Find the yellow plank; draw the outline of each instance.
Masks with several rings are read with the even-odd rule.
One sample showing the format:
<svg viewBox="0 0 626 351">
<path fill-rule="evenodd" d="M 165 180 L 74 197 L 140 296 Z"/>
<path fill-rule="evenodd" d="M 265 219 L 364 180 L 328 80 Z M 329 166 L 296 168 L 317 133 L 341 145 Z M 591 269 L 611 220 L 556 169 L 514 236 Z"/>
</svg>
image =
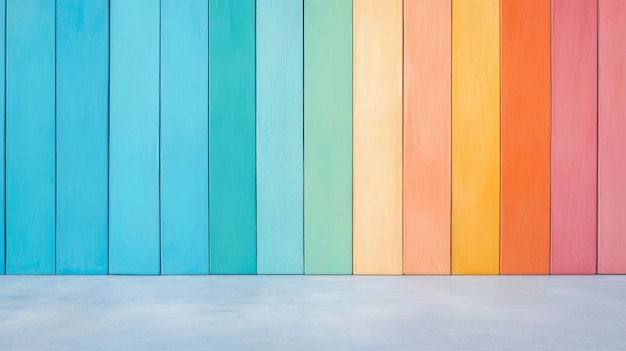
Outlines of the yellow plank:
<svg viewBox="0 0 626 351">
<path fill-rule="evenodd" d="M 452 210 L 452 274 L 499 274 L 499 231 L 500 151 L 500 62 L 499 49 L 500 33 L 498 0 L 454 0 L 452 8 Z"/>
<path fill-rule="evenodd" d="M 354 92 L 353 139 L 353 238 L 354 244 L 353 269 L 355 274 L 402 274 L 402 268 L 402 0 L 353 0 L 353 52 Z"/>
</svg>

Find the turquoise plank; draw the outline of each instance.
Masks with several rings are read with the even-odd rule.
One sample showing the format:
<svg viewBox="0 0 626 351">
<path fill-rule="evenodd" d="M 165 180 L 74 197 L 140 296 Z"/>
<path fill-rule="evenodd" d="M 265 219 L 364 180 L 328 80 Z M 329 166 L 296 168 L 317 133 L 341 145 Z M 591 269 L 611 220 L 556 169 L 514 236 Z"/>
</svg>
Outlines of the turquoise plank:
<svg viewBox="0 0 626 351">
<path fill-rule="evenodd" d="M 110 7 L 110 125 L 109 196 L 110 202 L 109 233 L 109 266 L 111 274 L 160 274 L 159 179 L 159 56 L 160 6 L 159 0 L 111 0 Z"/>
<path fill-rule="evenodd" d="M 301 1 L 283 0 L 257 0 L 256 34 L 256 45 L 258 49 L 256 59 L 257 89 L 257 272 L 264 274 L 303 274 L 303 5 Z"/>
<path fill-rule="evenodd" d="M 55 2 L 44 0 L 8 0 L 7 6 L 6 61 L 7 80 L 6 111 L 6 230 L 6 271 L 11 274 L 55 274 L 55 34 Z"/>
<path fill-rule="evenodd" d="M 57 59 L 57 220 L 57 274 L 108 274 L 108 0 L 57 0 L 57 22 L 56 37 Z"/>
<path fill-rule="evenodd" d="M 305 210 L 305 274 L 350 274 L 352 270 L 352 0 L 305 0 L 304 58 L 305 94 L 304 128 Z"/>
<path fill-rule="evenodd" d="M 161 5 L 161 186 L 161 254 L 162 274 L 207 274 L 209 270 L 208 189 L 208 0 L 162 0 Z"/>
<path fill-rule="evenodd" d="M 5 184 L 5 108 L 5 70 L 0 69 L 0 155 L 0 184 Z M 5 199 L 5 187 L 0 185 L 0 274 L 5 274 Z M 5 0 L 0 0 L 0 67 L 5 67 L 5 44 L 6 4 Z"/>
<path fill-rule="evenodd" d="M 210 0 L 209 17 L 209 147 L 210 261 L 210 272 L 220 274 L 256 273 L 256 200 L 255 109 L 255 0 Z"/>
</svg>

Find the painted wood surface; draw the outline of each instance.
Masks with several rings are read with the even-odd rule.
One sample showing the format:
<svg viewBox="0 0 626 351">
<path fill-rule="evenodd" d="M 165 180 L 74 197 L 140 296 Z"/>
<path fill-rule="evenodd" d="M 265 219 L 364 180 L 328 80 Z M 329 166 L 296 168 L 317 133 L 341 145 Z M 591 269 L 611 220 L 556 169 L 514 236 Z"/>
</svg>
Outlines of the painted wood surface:
<svg viewBox="0 0 626 351">
<path fill-rule="evenodd" d="M 557 274 L 592 274 L 596 272 L 596 217 L 597 155 L 597 0 L 552 0 L 552 124 L 551 147 L 551 272 Z"/>
<path fill-rule="evenodd" d="M 626 101 L 624 93 L 626 92 L 626 47 L 623 42 L 626 35 L 626 1 L 599 0 L 598 29 L 599 70 L 598 85 L 599 92 L 598 111 L 598 213 L 598 273 L 626 274 L 626 230 L 626 166 L 626 139 Z"/>
<path fill-rule="evenodd" d="M 110 4 L 110 150 L 109 183 L 110 217 L 109 256 L 110 274 L 160 274 L 159 182 L 159 56 L 160 6 L 157 0 L 112 0 Z"/>
<path fill-rule="evenodd" d="M 501 75 L 501 163 L 501 274 L 549 274 L 550 254 L 550 0 L 502 0 L 501 5 Z"/>
<path fill-rule="evenodd" d="M 399 0 L 353 0 L 354 40 L 354 80 L 353 155 L 354 207 L 353 239 L 354 243 L 353 269 L 355 274 L 402 274 L 402 78 L 403 30 L 402 26 L 403 2 Z"/>
<path fill-rule="evenodd" d="M 109 55 L 108 0 L 57 0 L 56 33 L 57 78 L 56 82 L 57 110 L 57 176 L 56 264 L 58 274 L 108 274 L 108 101 Z"/>
<path fill-rule="evenodd" d="M 218 274 L 249 273 L 256 273 L 256 218 L 255 81 L 255 0 L 210 0 L 209 7 L 209 146 L 210 262 L 210 272 Z"/>
<path fill-rule="evenodd" d="M 6 65 L 5 47 L 6 37 L 6 0 L 0 1 L 0 67 L 5 67 L 5 70 L 0 69 L 0 184 L 5 184 L 5 157 L 6 155 L 5 150 L 6 140 L 5 129 L 6 117 L 5 113 L 6 99 L 5 91 L 6 85 Z M 0 186 L 0 274 L 5 274 L 5 242 L 6 238 L 5 233 L 6 229 L 5 222 L 6 187 Z"/>
<path fill-rule="evenodd" d="M 404 210 L 404 238 L 403 273 L 408 274 L 450 274 L 451 152 L 451 0 L 404 0 Z"/>
<path fill-rule="evenodd" d="M 161 269 L 163 274 L 209 274 L 208 143 L 208 0 L 191 0 L 185 1 L 161 0 L 161 113 L 160 142 L 161 164 Z"/>
<path fill-rule="evenodd" d="M 453 1 L 452 6 L 452 274 L 499 274 L 500 143 L 500 53 L 499 0 L 484 0 L 480 1 Z"/>
<path fill-rule="evenodd" d="M 303 52 L 303 3 L 289 0 L 258 0 L 256 11 L 256 45 L 258 49 L 256 56 L 257 102 L 256 106 L 257 123 L 257 272 L 264 274 L 303 274 Z"/>
<path fill-rule="evenodd" d="M 352 274 L 352 0 L 304 0 L 304 200 L 305 274 Z"/>
<path fill-rule="evenodd" d="M 55 274 L 55 2 L 42 0 L 8 0 L 6 8 L 7 27 L 6 40 L 6 171 L 6 272 L 13 274 Z"/>
</svg>

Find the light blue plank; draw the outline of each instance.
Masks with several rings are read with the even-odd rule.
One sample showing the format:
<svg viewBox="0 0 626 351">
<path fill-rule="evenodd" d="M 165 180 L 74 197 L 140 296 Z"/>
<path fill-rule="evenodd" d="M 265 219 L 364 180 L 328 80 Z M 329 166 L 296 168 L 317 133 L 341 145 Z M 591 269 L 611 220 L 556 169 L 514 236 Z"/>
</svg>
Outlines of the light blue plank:
<svg viewBox="0 0 626 351">
<path fill-rule="evenodd" d="M 108 274 L 108 0 L 57 0 L 57 139 L 57 274 Z"/>
<path fill-rule="evenodd" d="M 256 273 L 256 239 L 255 110 L 255 0 L 210 0 L 209 41 L 209 128 L 210 243 L 210 272 L 219 274 Z"/>
<path fill-rule="evenodd" d="M 161 191 L 161 251 L 162 273 L 171 274 L 209 274 L 208 186 L 208 0 L 162 0 L 161 5 Z"/>
<path fill-rule="evenodd" d="M 0 184 L 5 185 L 5 97 L 5 70 L 0 68 L 0 153 Z M 5 186 L 0 186 L 0 274 L 5 274 Z M 0 67 L 5 67 L 5 42 L 6 4 L 5 0 L 0 0 Z"/>
<path fill-rule="evenodd" d="M 36 273 L 51 274 L 55 272 L 55 36 L 55 2 L 46 0 L 7 0 L 7 85 L 6 176 L 7 274 L 29 274 Z"/>
<path fill-rule="evenodd" d="M 283 0 L 258 0 L 256 20 L 257 38 L 257 171 L 257 272 L 264 274 L 303 274 L 303 5 L 301 1 Z"/>
<path fill-rule="evenodd" d="M 112 0 L 110 4 L 110 164 L 109 172 L 110 202 L 109 268 L 111 274 L 160 274 L 159 183 L 159 41 L 160 6 L 159 0 Z"/>
</svg>

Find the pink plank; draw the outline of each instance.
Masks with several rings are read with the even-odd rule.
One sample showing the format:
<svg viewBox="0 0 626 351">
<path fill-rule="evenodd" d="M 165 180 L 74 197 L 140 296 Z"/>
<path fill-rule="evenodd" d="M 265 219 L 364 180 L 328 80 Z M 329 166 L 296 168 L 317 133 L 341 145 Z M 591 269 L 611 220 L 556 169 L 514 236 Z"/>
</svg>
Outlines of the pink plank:
<svg viewBox="0 0 626 351">
<path fill-rule="evenodd" d="M 626 1 L 610 0 L 599 0 L 599 111 L 598 170 L 598 273 L 626 273 L 626 189 L 626 131 L 626 46 L 623 41 L 626 36 Z"/>
<path fill-rule="evenodd" d="M 597 178 L 597 0 L 552 0 L 552 116 L 551 193 L 551 272 L 557 274 L 596 274 L 596 200 Z"/>
</svg>

